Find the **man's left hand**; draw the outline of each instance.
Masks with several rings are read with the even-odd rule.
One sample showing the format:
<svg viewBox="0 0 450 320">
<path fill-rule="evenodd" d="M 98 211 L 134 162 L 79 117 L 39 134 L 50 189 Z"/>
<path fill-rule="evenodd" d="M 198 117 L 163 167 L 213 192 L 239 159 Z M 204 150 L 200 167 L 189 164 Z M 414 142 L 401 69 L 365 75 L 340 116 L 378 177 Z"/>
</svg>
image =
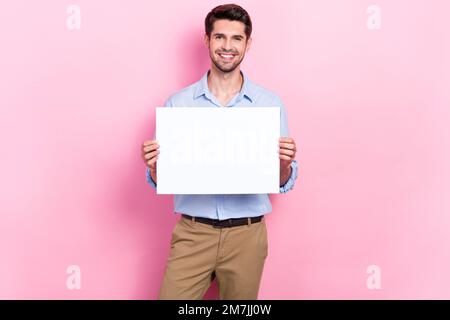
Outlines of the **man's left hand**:
<svg viewBox="0 0 450 320">
<path fill-rule="evenodd" d="M 296 152 L 296 147 L 294 139 L 289 137 L 281 137 L 279 140 L 279 150 L 280 166 L 281 168 L 285 167 L 289 167 L 292 161 L 294 160 Z"/>
<path fill-rule="evenodd" d="M 296 147 L 294 139 L 289 137 L 281 137 L 279 140 L 279 147 L 280 169 L 280 186 L 285 184 L 289 178 L 291 174 L 291 170 L 292 170 L 290 165 L 295 158 L 296 152 Z"/>
</svg>

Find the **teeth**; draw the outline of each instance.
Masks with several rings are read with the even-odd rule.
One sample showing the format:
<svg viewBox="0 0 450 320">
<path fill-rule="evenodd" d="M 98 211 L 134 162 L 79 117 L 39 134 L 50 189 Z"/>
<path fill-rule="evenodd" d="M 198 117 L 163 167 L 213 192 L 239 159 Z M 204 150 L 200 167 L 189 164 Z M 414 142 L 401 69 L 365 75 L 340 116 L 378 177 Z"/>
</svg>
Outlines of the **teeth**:
<svg viewBox="0 0 450 320">
<path fill-rule="evenodd" d="M 233 56 L 234 55 L 230 55 L 220 54 L 221 57 L 228 58 L 232 58 Z"/>
</svg>

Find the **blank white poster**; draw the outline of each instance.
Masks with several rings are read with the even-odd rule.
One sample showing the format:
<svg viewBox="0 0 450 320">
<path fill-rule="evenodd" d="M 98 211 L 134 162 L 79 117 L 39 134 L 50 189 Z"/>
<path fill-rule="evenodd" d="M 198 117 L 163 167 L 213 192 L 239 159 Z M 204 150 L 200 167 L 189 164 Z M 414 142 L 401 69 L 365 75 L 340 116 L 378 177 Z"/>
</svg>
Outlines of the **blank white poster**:
<svg viewBox="0 0 450 320">
<path fill-rule="evenodd" d="M 160 147 L 160 152 L 157 164 L 157 194 L 242 194 L 279 193 L 279 163 L 280 107 L 164 107 L 156 109 L 156 138 Z"/>
</svg>

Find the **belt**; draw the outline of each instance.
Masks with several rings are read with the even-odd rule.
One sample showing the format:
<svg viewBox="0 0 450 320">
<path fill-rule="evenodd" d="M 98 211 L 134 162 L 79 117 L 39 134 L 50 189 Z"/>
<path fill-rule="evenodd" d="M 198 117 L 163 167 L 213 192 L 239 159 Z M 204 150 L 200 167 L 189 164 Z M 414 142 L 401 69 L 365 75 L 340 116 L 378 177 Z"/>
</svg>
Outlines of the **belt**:
<svg viewBox="0 0 450 320">
<path fill-rule="evenodd" d="M 234 218 L 222 220 L 214 219 L 199 217 L 193 217 L 189 215 L 183 214 L 182 213 L 182 217 L 193 221 L 213 226 L 215 228 L 223 228 L 239 226 L 245 225 L 249 224 L 249 219 L 251 224 L 261 222 L 263 216 L 260 216 L 248 218 Z"/>
</svg>

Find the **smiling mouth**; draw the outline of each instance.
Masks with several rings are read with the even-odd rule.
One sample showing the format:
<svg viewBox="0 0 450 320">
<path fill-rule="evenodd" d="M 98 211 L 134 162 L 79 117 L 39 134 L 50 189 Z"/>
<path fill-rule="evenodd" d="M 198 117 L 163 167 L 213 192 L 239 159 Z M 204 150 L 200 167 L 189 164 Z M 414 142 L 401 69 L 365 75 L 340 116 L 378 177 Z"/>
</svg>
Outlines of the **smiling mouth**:
<svg viewBox="0 0 450 320">
<path fill-rule="evenodd" d="M 235 54 L 221 53 L 217 54 L 222 58 L 226 60 L 232 60 L 234 58 Z"/>
</svg>

